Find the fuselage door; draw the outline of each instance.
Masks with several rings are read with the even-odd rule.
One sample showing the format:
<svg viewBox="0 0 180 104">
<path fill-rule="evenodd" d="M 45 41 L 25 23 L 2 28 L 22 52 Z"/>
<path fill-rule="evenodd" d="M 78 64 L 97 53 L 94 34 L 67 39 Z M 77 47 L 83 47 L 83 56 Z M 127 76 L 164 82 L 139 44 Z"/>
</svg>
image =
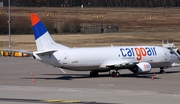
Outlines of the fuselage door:
<svg viewBox="0 0 180 104">
<path fill-rule="evenodd" d="M 63 64 L 67 64 L 68 62 L 68 56 L 66 52 L 65 54 L 64 52 L 63 57 L 64 55 Z"/>
<path fill-rule="evenodd" d="M 164 59 L 167 60 L 168 60 L 168 55 L 167 50 L 164 50 Z"/>
</svg>

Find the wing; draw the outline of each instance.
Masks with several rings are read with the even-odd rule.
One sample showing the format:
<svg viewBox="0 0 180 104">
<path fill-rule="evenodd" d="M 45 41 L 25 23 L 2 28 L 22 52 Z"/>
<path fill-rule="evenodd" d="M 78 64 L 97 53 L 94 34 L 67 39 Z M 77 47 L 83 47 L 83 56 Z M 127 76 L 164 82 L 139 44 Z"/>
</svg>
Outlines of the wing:
<svg viewBox="0 0 180 104">
<path fill-rule="evenodd" d="M 180 62 L 176 62 L 178 63 L 174 63 L 170 66 L 173 67 L 180 67 Z"/>
<path fill-rule="evenodd" d="M 108 68 L 112 69 L 117 68 L 127 68 L 132 67 L 139 63 L 140 62 L 136 62 L 122 61 L 109 61 L 107 62 L 106 62 L 100 65 L 100 68 Z"/>
<path fill-rule="evenodd" d="M 37 55 L 42 55 L 51 54 L 57 51 L 58 50 L 47 50 L 45 51 L 40 51 L 32 52 Z"/>
</svg>

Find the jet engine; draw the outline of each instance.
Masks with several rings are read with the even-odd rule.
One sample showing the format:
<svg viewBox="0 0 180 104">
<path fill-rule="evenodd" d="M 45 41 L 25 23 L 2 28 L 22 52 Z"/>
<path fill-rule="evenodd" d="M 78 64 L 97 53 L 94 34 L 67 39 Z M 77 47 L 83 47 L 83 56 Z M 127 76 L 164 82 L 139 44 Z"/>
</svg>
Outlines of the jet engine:
<svg viewBox="0 0 180 104">
<path fill-rule="evenodd" d="M 137 65 L 129 69 L 131 71 L 136 74 L 137 73 L 139 73 L 150 72 L 152 68 L 151 67 L 150 63 L 146 62 L 141 62 L 137 64 L 135 64 Z"/>
</svg>

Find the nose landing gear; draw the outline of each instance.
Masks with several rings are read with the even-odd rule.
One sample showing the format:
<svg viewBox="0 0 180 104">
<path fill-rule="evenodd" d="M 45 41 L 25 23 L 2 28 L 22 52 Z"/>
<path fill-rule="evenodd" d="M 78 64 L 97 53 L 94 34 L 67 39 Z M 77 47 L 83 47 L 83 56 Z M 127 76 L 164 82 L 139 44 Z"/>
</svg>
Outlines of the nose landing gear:
<svg viewBox="0 0 180 104">
<path fill-rule="evenodd" d="M 164 67 L 160 67 L 160 69 L 159 73 L 161 74 L 165 74 L 166 73 L 163 68 Z"/>
</svg>

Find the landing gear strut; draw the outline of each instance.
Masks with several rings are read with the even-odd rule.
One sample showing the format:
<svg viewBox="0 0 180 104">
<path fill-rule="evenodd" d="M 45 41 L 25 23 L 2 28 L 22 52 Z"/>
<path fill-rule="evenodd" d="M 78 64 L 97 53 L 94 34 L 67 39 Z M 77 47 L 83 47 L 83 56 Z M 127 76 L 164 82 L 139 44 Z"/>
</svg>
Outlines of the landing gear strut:
<svg viewBox="0 0 180 104">
<path fill-rule="evenodd" d="M 119 74 L 118 70 L 114 71 L 111 73 L 112 78 L 113 77 L 120 77 L 120 72 Z"/>
<path fill-rule="evenodd" d="M 164 72 L 163 67 L 160 67 L 160 69 L 159 73 L 161 74 L 165 74 L 165 70 Z"/>
<path fill-rule="evenodd" d="M 91 71 L 89 76 L 92 77 L 97 77 L 98 75 L 98 71 Z"/>
</svg>

